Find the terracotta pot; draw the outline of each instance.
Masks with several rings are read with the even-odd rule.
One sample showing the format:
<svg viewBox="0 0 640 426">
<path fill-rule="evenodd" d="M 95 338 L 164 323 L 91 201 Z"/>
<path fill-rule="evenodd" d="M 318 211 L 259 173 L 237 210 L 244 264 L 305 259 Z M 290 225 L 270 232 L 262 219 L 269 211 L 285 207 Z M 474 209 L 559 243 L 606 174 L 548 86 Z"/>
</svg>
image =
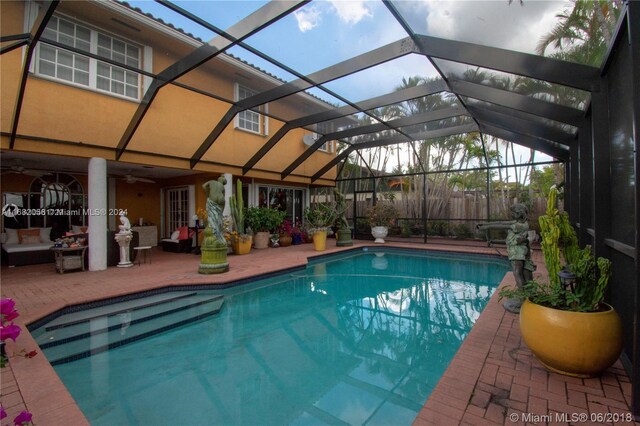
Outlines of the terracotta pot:
<svg viewBox="0 0 640 426">
<path fill-rule="evenodd" d="M 612 365 L 619 358 L 622 348 L 622 327 L 620 318 L 614 309 L 610 305 L 602 304 L 607 308 L 605 311 L 588 313 L 559 310 L 538 305 L 526 300 L 521 307 L 520 316 L 520 327 L 523 339 L 537 358 L 550 370 L 562 374 L 577 377 L 590 377 L 598 374 Z"/>
<path fill-rule="evenodd" d="M 265 249 L 269 247 L 270 234 L 267 232 L 258 232 L 254 235 L 253 239 L 254 247 L 256 249 Z"/>
<path fill-rule="evenodd" d="M 279 239 L 279 243 L 281 247 L 286 247 L 291 245 L 293 240 L 291 236 L 284 234 L 280 234 Z"/>
</svg>

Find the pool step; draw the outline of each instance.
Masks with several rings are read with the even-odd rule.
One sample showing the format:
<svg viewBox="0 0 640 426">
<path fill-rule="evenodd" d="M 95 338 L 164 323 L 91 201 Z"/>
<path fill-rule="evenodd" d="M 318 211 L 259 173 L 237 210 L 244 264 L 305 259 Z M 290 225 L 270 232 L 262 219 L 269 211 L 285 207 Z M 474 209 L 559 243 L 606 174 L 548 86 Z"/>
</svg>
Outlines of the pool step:
<svg viewBox="0 0 640 426">
<path fill-rule="evenodd" d="M 138 309 L 125 312 L 118 311 L 87 321 L 79 322 L 49 331 L 37 338 L 38 343 L 52 365 L 59 365 L 96 354 L 200 320 L 219 313 L 224 303 L 224 295 L 196 295 L 175 299 L 171 304 L 152 304 Z"/>
<path fill-rule="evenodd" d="M 196 295 L 196 292 L 168 292 L 155 295 L 106 305 L 63 315 L 50 322 L 44 330 L 49 331 L 70 326 L 96 318 L 100 317 L 139 309 L 150 306 L 159 305 L 166 303 L 171 303 L 176 300 Z"/>
<path fill-rule="evenodd" d="M 93 319 L 99 318 L 108 315 L 114 315 L 126 313 L 154 306 L 162 305 L 166 303 L 171 303 L 184 298 L 196 295 L 198 293 L 187 293 L 176 295 L 169 293 L 156 300 L 150 300 L 147 298 L 105 306 L 101 308 L 93 309 L 87 311 L 83 311 L 85 315 L 80 315 L 62 322 L 53 323 L 44 329 L 48 331 L 56 330 L 85 322 L 89 322 Z"/>
</svg>

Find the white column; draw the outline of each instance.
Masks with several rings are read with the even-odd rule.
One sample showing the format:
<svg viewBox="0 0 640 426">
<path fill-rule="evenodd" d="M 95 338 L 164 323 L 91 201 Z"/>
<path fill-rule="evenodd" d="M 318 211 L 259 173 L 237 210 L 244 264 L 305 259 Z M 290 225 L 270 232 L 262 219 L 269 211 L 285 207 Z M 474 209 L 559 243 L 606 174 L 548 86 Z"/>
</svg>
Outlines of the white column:
<svg viewBox="0 0 640 426">
<path fill-rule="evenodd" d="M 229 173 L 222 174 L 226 178 L 226 183 L 224 187 L 225 189 L 225 206 L 223 210 L 223 216 L 230 216 L 230 210 L 229 199 L 234 193 L 233 179 L 233 175 Z"/>
<path fill-rule="evenodd" d="M 89 162 L 88 173 L 88 206 L 90 210 L 88 231 L 89 233 L 89 271 L 95 271 L 106 270 L 107 266 L 107 224 L 107 164 L 105 159 L 101 158 L 91 158 Z"/>
</svg>

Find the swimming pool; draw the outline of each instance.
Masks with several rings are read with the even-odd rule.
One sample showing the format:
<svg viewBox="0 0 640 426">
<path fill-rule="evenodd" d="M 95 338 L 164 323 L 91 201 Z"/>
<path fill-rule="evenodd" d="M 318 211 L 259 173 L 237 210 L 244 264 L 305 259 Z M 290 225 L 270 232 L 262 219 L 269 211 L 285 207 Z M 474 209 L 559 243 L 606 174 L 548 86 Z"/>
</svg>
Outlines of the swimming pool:
<svg viewBox="0 0 640 426">
<path fill-rule="evenodd" d="M 55 369 L 92 424 L 411 424 L 510 265 L 504 261 L 486 256 L 453 255 L 411 251 L 360 250 L 312 261 L 306 269 L 223 290 L 183 290 L 64 315 L 31 331 L 49 360 L 55 362 Z M 169 330 L 167 324 L 184 321 L 184 326 Z M 167 328 L 162 334 L 152 334 L 152 328 Z"/>
</svg>

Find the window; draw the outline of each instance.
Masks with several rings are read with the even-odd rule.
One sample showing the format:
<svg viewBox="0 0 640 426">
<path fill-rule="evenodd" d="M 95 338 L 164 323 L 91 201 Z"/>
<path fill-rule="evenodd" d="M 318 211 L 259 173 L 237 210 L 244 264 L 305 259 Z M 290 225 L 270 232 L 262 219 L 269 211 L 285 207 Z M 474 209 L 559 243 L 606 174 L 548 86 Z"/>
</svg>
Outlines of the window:
<svg viewBox="0 0 640 426">
<path fill-rule="evenodd" d="M 236 127 L 251 132 L 265 135 L 268 134 L 267 127 L 267 118 L 254 110 L 246 110 L 239 113 L 236 118 Z M 239 101 L 248 98 L 257 94 L 257 92 L 239 84 L 236 84 L 236 100 Z M 258 108 L 262 110 L 262 107 Z M 266 105 L 264 107 L 266 110 Z"/>
<path fill-rule="evenodd" d="M 72 52 L 46 44 L 45 40 L 51 40 L 84 51 L 92 53 L 119 63 L 139 68 L 141 48 L 139 47 L 60 17 L 53 16 L 49 22 L 43 34 L 43 40 L 38 46 L 36 74 L 46 76 L 133 99 L 139 99 L 140 75 L 116 66 Z"/>
<path fill-rule="evenodd" d="M 281 211 L 285 211 L 287 215 L 286 217 L 294 222 L 302 219 L 303 213 L 303 202 L 306 190 L 302 189 L 287 188 L 267 186 L 259 186 L 258 191 L 258 207 L 267 207 Z"/>
</svg>

